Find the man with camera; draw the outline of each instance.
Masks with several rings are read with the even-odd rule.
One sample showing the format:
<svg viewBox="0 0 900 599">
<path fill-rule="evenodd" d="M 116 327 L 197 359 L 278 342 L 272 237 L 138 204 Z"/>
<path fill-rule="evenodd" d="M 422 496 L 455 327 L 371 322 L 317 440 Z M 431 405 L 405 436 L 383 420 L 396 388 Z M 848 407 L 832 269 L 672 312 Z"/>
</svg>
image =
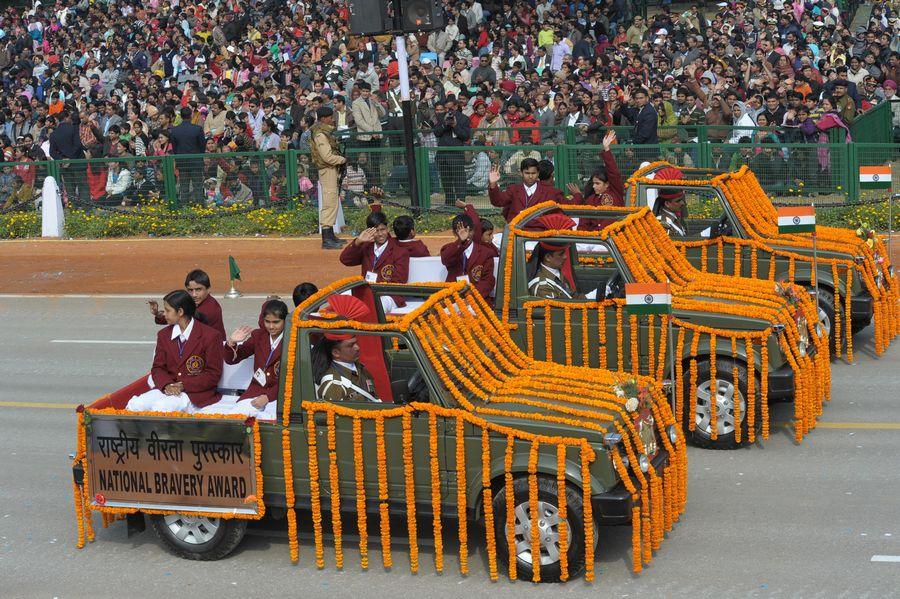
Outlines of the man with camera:
<svg viewBox="0 0 900 599">
<path fill-rule="evenodd" d="M 448 99 L 443 106 L 436 104 L 435 109 L 435 120 L 433 132 L 437 140 L 438 147 L 458 147 L 468 144 L 471 134 L 469 119 L 458 110 L 455 99 Z M 463 151 L 438 151 L 436 159 L 446 205 L 455 205 L 457 200 L 464 200 L 466 196 L 466 182 L 464 156 Z"/>
</svg>

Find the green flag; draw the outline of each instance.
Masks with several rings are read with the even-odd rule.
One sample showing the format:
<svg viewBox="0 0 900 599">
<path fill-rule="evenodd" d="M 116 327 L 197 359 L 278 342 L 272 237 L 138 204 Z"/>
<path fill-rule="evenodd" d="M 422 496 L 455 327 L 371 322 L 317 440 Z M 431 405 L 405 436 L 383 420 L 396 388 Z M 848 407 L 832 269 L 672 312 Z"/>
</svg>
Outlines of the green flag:
<svg viewBox="0 0 900 599">
<path fill-rule="evenodd" d="M 229 275 L 231 280 L 241 280 L 240 270 L 234 257 L 229 255 L 228 259 L 229 261 Z"/>
</svg>

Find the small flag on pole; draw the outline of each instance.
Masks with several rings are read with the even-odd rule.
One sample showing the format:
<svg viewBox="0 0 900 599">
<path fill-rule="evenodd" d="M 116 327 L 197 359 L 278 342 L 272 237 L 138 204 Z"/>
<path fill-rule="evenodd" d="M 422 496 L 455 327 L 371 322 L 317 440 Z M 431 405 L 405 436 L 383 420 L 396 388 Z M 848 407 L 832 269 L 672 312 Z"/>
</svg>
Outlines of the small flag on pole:
<svg viewBox="0 0 900 599">
<path fill-rule="evenodd" d="M 625 285 L 626 301 L 626 309 L 629 314 L 667 314 L 671 312 L 671 306 L 672 302 L 670 286 L 668 283 L 634 283 Z"/>
<path fill-rule="evenodd" d="M 815 208 L 811 206 L 803 206 L 801 207 L 782 207 L 777 209 L 778 225 L 779 233 L 790 233 L 815 232 Z"/>
<path fill-rule="evenodd" d="M 229 255 L 229 272 L 230 280 L 241 280 L 240 271 L 238 266 L 234 257 Z"/>
<path fill-rule="evenodd" d="M 892 178 L 891 165 L 885 166 L 861 166 L 859 169 L 859 179 L 860 189 L 890 189 L 892 186 Z"/>
</svg>

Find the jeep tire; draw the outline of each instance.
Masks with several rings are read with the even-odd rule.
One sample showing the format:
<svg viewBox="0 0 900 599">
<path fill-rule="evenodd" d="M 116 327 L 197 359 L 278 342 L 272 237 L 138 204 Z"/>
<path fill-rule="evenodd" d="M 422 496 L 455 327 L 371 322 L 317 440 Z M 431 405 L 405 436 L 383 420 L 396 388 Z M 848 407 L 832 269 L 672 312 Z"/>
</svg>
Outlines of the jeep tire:
<svg viewBox="0 0 900 599">
<path fill-rule="evenodd" d="M 247 520 L 197 517 L 186 514 L 175 514 L 171 515 L 149 515 L 152 527 L 162 543 L 172 554 L 185 559 L 207 561 L 212 561 L 224 558 L 236 548 L 244 536 L 247 526 Z"/>
<path fill-rule="evenodd" d="M 698 361 L 696 387 L 690 390 L 690 374 L 688 366 L 684 368 L 683 383 L 684 394 L 683 419 L 682 425 L 685 437 L 690 443 L 701 448 L 722 449 L 733 449 L 749 444 L 746 413 L 747 409 L 747 369 L 743 363 L 719 356 L 716 361 L 717 397 L 717 438 L 712 440 L 710 423 L 711 369 L 708 357 Z M 740 398 L 740 416 L 741 438 L 740 443 L 735 441 L 733 399 L 736 396 Z M 759 397 L 759 378 L 756 382 L 755 430 L 758 434 L 761 429 L 761 405 Z M 738 373 L 738 388 L 735 392 L 732 372 L 736 364 Z M 690 406 L 690 392 L 696 396 L 696 410 L 692 413 Z M 694 430 L 689 430 L 692 419 L 694 423 Z"/>
<path fill-rule="evenodd" d="M 541 532 L 541 582 L 561 582 L 561 565 L 558 558 L 559 508 L 557 480 L 537 474 L 538 499 L 540 511 L 539 524 Z M 513 480 L 514 498 L 516 517 L 516 535 L 519 552 L 516 558 L 518 579 L 529 582 L 534 578 L 531 557 L 529 488 L 527 475 L 518 475 Z M 566 485 L 566 495 L 568 543 L 567 551 L 569 579 L 573 579 L 582 573 L 585 567 L 583 492 L 570 485 Z M 506 531 L 506 521 L 507 515 L 505 486 L 500 485 L 493 498 L 494 526 L 498 560 L 504 571 L 508 571 L 510 557 Z M 594 542 L 595 548 L 598 540 L 596 523 L 594 529 Z M 522 519 L 526 521 L 523 526 Z"/>
</svg>

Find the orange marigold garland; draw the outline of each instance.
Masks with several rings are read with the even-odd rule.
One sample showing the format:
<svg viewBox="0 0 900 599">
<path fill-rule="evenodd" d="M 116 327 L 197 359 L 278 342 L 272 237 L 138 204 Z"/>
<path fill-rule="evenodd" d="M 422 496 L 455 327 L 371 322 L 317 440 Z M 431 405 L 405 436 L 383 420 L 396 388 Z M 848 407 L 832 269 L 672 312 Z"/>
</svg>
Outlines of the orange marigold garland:
<svg viewBox="0 0 900 599">
<path fill-rule="evenodd" d="M 322 528 L 322 515 L 321 511 L 317 444 L 314 419 L 311 411 L 307 420 L 308 450 L 308 467 L 310 478 L 311 509 L 312 513 L 315 548 L 316 564 L 319 569 L 324 568 L 324 562 Z"/>
<path fill-rule="evenodd" d="M 529 506 L 531 556 L 532 560 L 533 582 L 541 582 L 541 549 L 539 519 L 537 472 L 539 442 L 535 440 L 531 445 L 528 464 Z M 516 556 L 511 555 L 509 560 L 514 561 Z"/>
<path fill-rule="evenodd" d="M 594 579 L 594 522 L 591 499 L 591 481 L 589 468 L 590 464 L 595 458 L 593 450 L 588 447 L 583 445 L 581 451 L 581 467 L 583 502 L 584 529 L 585 547 L 585 580 L 591 583 Z M 634 521 L 631 526 L 635 526 Z"/>
<path fill-rule="evenodd" d="M 630 347 L 631 369 L 632 373 L 636 375 L 640 374 L 639 345 L 638 337 L 639 333 L 638 318 L 636 315 L 629 315 L 630 333 Z"/>
<path fill-rule="evenodd" d="M 407 519 L 408 535 L 410 546 L 410 568 L 412 573 L 418 573 L 418 562 L 419 550 L 417 540 L 417 532 L 415 484 L 411 423 L 411 415 L 407 412 L 402 415 L 402 437 Z M 465 526 L 465 518 L 460 518 L 460 526 Z"/>
<path fill-rule="evenodd" d="M 368 566 L 368 532 L 366 502 L 365 477 L 362 435 L 362 422 L 359 417 L 353 417 L 353 424 L 354 466 L 356 489 L 357 525 L 360 537 L 359 546 L 361 568 L 365 570 Z M 417 545 L 411 542 L 411 561 L 414 551 L 417 555 Z M 407 502 L 407 509 L 415 512 L 415 504 Z"/>
<path fill-rule="evenodd" d="M 376 435 L 376 444 L 378 467 L 379 511 L 379 519 L 382 549 L 382 560 L 385 568 L 391 568 L 392 564 L 389 511 L 388 498 L 389 500 L 388 489 L 386 455 L 386 450 L 384 442 L 384 414 L 378 414 L 375 419 Z"/>
<path fill-rule="evenodd" d="M 435 412 L 429 413 L 429 452 L 431 472 L 433 517 L 433 528 L 435 547 L 435 567 L 438 573 L 443 572 L 443 545 L 441 527 L 441 512 L 440 505 L 441 489 L 438 456 L 437 420 Z"/>
<path fill-rule="evenodd" d="M 567 510 L 566 481 L 566 445 L 560 444 L 557 447 L 557 486 L 558 508 L 558 523 L 560 571 L 560 579 L 564 582 L 568 580 L 568 524 L 567 520 L 568 514 Z"/>
<path fill-rule="evenodd" d="M 488 567 L 490 579 L 496 582 L 498 575 L 496 553 L 496 542 L 492 492 L 490 475 L 491 469 L 491 462 L 490 439 L 488 431 L 485 427 L 482 431 L 482 470 L 483 504 L 485 523 L 486 549 L 488 560 Z"/>
<path fill-rule="evenodd" d="M 515 493 L 513 483 L 512 469 L 513 463 L 514 438 L 508 435 L 505 456 L 505 485 L 506 513 L 506 538 L 509 560 L 508 574 L 511 580 L 517 580 L 517 545 L 515 541 Z"/>
<path fill-rule="evenodd" d="M 709 356 L 710 378 L 710 420 L 711 434 L 710 438 L 715 441 L 718 435 L 717 430 L 717 408 L 718 384 L 716 367 L 717 349 L 717 336 L 713 333 L 710 337 L 710 352 Z"/>
<path fill-rule="evenodd" d="M 458 481 L 457 482 L 457 499 L 460 554 L 460 572 L 464 575 L 468 573 L 467 519 L 467 502 L 466 493 L 467 489 L 465 449 L 465 421 L 459 416 L 456 420 L 456 464 Z"/>
<path fill-rule="evenodd" d="M 697 331 L 693 331 L 690 349 L 690 359 L 689 368 L 690 372 L 689 383 L 689 408 L 688 412 L 689 426 L 689 431 L 694 431 L 696 427 L 696 421 L 697 383 L 698 371 L 697 358 L 699 342 L 699 335 Z"/>
<path fill-rule="evenodd" d="M 343 569 L 343 563 L 342 523 L 340 512 L 340 489 L 336 450 L 335 414 L 329 410 L 327 414 L 327 445 L 329 460 L 329 479 L 331 494 L 332 529 L 334 537 L 336 568 Z"/>
<path fill-rule="evenodd" d="M 737 337 L 731 337 L 732 358 L 733 362 L 732 371 L 732 380 L 734 391 L 733 395 L 735 438 L 736 443 L 741 443 L 741 411 L 739 397 L 739 377 L 737 357 Z M 753 361 L 753 355 L 748 352 L 748 362 Z"/>
</svg>

